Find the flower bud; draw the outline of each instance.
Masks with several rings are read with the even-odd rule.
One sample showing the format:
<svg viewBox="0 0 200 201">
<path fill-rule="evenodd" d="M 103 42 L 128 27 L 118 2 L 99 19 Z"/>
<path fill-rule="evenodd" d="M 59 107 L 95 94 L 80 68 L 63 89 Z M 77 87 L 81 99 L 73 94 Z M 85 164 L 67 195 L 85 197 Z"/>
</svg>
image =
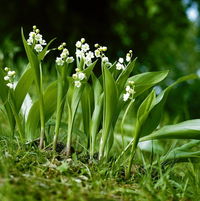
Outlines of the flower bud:
<svg viewBox="0 0 200 201">
<path fill-rule="evenodd" d="M 8 71 L 8 76 L 14 76 L 16 74 L 15 71 Z"/>
<path fill-rule="evenodd" d="M 103 57 L 102 60 L 102 62 L 108 62 L 108 60 L 109 62 L 108 57 Z"/>
<path fill-rule="evenodd" d="M 120 62 L 121 64 L 125 61 L 124 60 L 123 58 L 119 58 L 118 62 L 119 60 L 119 64 Z"/>
<path fill-rule="evenodd" d="M 73 62 L 74 60 L 74 58 L 72 57 L 68 57 L 66 60 L 66 61 L 68 64 Z"/>
<path fill-rule="evenodd" d="M 81 86 L 81 82 L 79 81 L 74 81 L 75 87 L 79 88 Z"/>
<path fill-rule="evenodd" d="M 79 48 L 81 48 L 82 44 L 81 41 L 77 41 L 76 43 L 76 47 Z"/>
<path fill-rule="evenodd" d="M 5 76 L 4 79 L 6 81 L 8 81 L 10 79 L 9 76 Z"/>
<path fill-rule="evenodd" d="M 9 68 L 7 67 L 4 68 L 5 71 L 9 71 Z"/>
<path fill-rule="evenodd" d="M 14 87 L 14 84 L 10 83 L 5 84 L 11 89 L 15 88 Z"/>
<path fill-rule="evenodd" d="M 85 42 L 85 38 L 81 38 L 81 43 L 84 43 Z"/>
<path fill-rule="evenodd" d="M 107 47 L 105 46 L 103 46 L 102 49 L 103 51 L 107 51 Z"/>
<path fill-rule="evenodd" d="M 73 74 L 72 77 L 73 79 L 77 79 L 78 78 L 77 74 Z"/>
</svg>

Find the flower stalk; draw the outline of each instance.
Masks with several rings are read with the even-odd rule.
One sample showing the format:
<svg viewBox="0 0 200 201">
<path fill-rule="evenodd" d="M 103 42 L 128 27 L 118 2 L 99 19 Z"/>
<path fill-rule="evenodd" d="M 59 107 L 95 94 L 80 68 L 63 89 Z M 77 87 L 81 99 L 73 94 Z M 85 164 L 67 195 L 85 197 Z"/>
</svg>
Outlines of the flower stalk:
<svg viewBox="0 0 200 201">
<path fill-rule="evenodd" d="M 40 110 L 40 123 L 41 125 L 40 129 L 41 127 L 40 132 L 40 137 L 39 148 L 42 149 L 44 148 L 45 130 L 45 124 L 44 109 L 44 100 L 42 91 L 39 92 L 40 96 L 39 100 Z"/>
<path fill-rule="evenodd" d="M 139 137 L 140 129 L 141 129 L 139 125 L 137 124 L 135 129 L 135 133 L 133 142 L 131 150 L 131 153 L 129 161 L 128 166 L 126 173 L 126 175 L 125 175 L 127 179 L 130 178 L 132 165 L 133 163 L 133 161 L 135 154 L 136 149 L 139 141 Z"/>
<path fill-rule="evenodd" d="M 59 132 L 62 116 L 65 103 L 65 96 L 68 89 L 67 83 L 67 79 L 68 65 L 74 61 L 74 59 L 73 57 L 69 57 L 69 52 L 67 48 L 65 48 L 66 44 L 67 43 L 62 43 L 58 48 L 58 50 L 62 51 L 59 58 L 58 56 L 56 59 L 57 75 L 57 100 L 56 117 L 56 121 L 54 134 L 53 145 L 53 150 L 55 153 L 56 149 L 56 145 L 58 140 Z"/>
<path fill-rule="evenodd" d="M 56 147 L 58 139 L 60 126 L 63 112 L 64 107 L 65 103 L 65 95 L 64 90 L 67 86 L 65 85 L 67 84 L 66 73 L 67 67 L 63 67 L 61 70 L 61 72 L 58 71 L 57 73 L 58 77 L 57 88 L 58 88 L 57 97 L 57 101 L 56 118 L 55 131 L 54 135 L 53 144 L 53 149 L 54 153 L 56 151 Z"/>
</svg>

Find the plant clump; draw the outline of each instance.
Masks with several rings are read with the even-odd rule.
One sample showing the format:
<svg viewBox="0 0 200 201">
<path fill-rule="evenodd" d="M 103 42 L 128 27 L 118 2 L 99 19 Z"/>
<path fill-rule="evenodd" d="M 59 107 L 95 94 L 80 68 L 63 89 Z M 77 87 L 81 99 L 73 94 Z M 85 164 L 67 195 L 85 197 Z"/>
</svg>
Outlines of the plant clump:
<svg viewBox="0 0 200 201">
<path fill-rule="evenodd" d="M 62 155 L 66 158 L 74 160 L 80 152 L 89 159 L 90 163 L 102 162 L 103 163 L 112 163 L 112 170 L 119 170 L 123 169 L 127 180 L 133 175 L 132 169 L 136 155 L 140 161 L 144 160 L 140 150 L 144 148 L 150 155 L 154 154 L 154 148 L 153 144 L 157 143 L 160 164 L 164 164 L 168 161 L 175 161 L 195 159 L 199 158 L 199 152 L 190 150 L 198 145 L 200 138 L 200 119 L 193 119 L 181 122 L 171 125 L 164 125 L 162 116 L 165 110 L 164 106 L 170 92 L 174 86 L 182 82 L 192 79 L 196 79 L 197 75 L 193 74 L 184 76 L 162 90 L 157 94 L 154 87 L 158 86 L 168 75 L 168 70 L 153 72 L 146 72 L 137 74 L 134 70 L 136 60 L 131 49 L 125 56 L 120 56 L 117 60 L 112 62 L 106 55 L 108 48 L 104 45 L 94 44 L 94 51 L 92 51 L 89 45 L 83 37 L 75 43 L 76 50 L 74 56 L 67 47 L 67 43 L 63 43 L 57 48 L 50 49 L 49 46 L 53 44 L 54 39 L 47 43 L 36 26 L 33 26 L 33 30 L 29 34 L 27 40 L 22 29 L 22 39 L 25 50 L 27 56 L 28 64 L 18 81 L 14 82 L 16 72 L 7 67 L 0 69 L 0 86 L 1 90 L 0 97 L 3 103 L 1 107 L 7 116 L 9 126 L 13 137 L 21 140 L 24 144 L 28 142 L 39 141 L 39 150 L 48 149 L 53 151 L 52 161 L 56 158 L 57 147 L 61 141 L 63 145 Z M 57 73 L 55 78 L 51 83 L 46 83 L 44 78 L 45 74 L 43 62 L 47 54 L 52 51 L 58 51 L 59 55 L 55 59 L 54 65 Z M 170 148 L 165 148 L 161 149 L 159 143 L 169 139 L 189 139 L 187 144 L 176 144 Z M 34 100 L 28 111 L 27 118 L 23 113 L 22 106 L 28 96 Z M 33 84 L 36 90 L 33 98 L 30 96 Z M 149 146 L 142 147 L 141 142 L 145 142 Z M 100 75 L 96 74 L 95 67 L 100 71 Z M 127 126 L 127 118 L 130 124 Z M 131 127 L 129 132 L 126 128 Z"/>
</svg>

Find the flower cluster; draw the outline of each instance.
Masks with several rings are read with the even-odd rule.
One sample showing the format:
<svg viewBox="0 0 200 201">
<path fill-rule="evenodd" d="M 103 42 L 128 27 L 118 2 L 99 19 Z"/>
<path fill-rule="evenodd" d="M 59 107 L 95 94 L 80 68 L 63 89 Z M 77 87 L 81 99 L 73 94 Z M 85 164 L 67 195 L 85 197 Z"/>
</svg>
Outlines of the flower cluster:
<svg viewBox="0 0 200 201">
<path fill-rule="evenodd" d="M 133 95 L 135 94 L 135 90 L 133 89 L 135 89 L 135 85 L 134 81 L 129 81 L 128 84 L 125 89 L 126 93 L 123 94 L 123 100 L 126 101 L 129 99 L 133 99 Z"/>
<path fill-rule="evenodd" d="M 46 45 L 46 41 L 45 41 L 40 33 L 40 30 L 36 28 L 38 27 L 34 26 L 33 27 L 33 31 L 29 33 L 29 37 L 27 41 L 28 45 L 32 46 L 32 44 L 36 52 L 38 52 L 38 53 L 42 51 L 43 50 L 43 46 Z"/>
<path fill-rule="evenodd" d="M 74 83 L 75 87 L 79 88 L 79 86 L 80 88 L 82 83 L 80 82 L 82 81 L 87 78 L 86 77 L 85 73 L 81 72 L 82 71 L 78 68 L 74 69 L 76 70 L 76 73 L 72 75 L 73 80 L 74 78 Z"/>
<path fill-rule="evenodd" d="M 116 65 L 116 69 L 119 70 L 124 70 L 125 69 L 124 60 L 123 58 L 119 58 L 119 59 Z"/>
<path fill-rule="evenodd" d="M 94 48 L 98 48 L 94 51 L 96 57 L 99 58 L 99 56 L 102 60 L 102 64 L 103 63 L 108 67 L 112 65 L 109 61 L 108 57 L 106 56 L 105 55 L 106 50 L 107 52 L 107 47 L 105 46 L 101 46 L 98 44 L 93 45 L 96 47 Z"/>
<path fill-rule="evenodd" d="M 11 71 L 10 68 L 6 67 L 4 69 L 7 73 L 7 74 L 4 78 L 4 80 L 8 82 L 6 85 L 11 89 L 14 89 L 14 85 L 13 80 L 15 76 L 16 72 L 15 71 Z"/>
<path fill-rule="evenodd" d="M 93 57 L 94 59 L 94 53 L 92 51 L 88 51 L 90 50 L 89 44 L 87 43 L 85 43 L 85 39 L 83 38 L 81 38 L 81 40 L 76 42 L 76 54 L 75 52 L 77 59 L 79 59 L 83 58 L 86 65 L 89 66 L 92 62 Z"/>
<path fill-rule="evenodd" d="M 69 52 L 67 48 L 63 48 L 66 46 L 66 43 L 62 43 L 58 48 L 58 50 L 62 50 L 61 54 L 59 55 L 61 56 L 56 58 L 56 63 L 58 66 L 62 66 L 66 63 L 68 63 L 68 64 L 73 62 L 74 60 L 74 59 L 71 55 L 69 58 Z"/>
<path fill-rule="evenodd" d="M 93 45 L 96 46 L 94 47 L 98 49 L 95 50 L 95 55 L 97 58 L 100 57 L 102 58 L 105 57 L 104 51 L 105 53 L 107 51 L 107 47 L 105 46 L 101 46 L 98 44 Z"/>
<path fill-rule="evenodd" d="M 132 55 L 132 50 L 128 50 L 130 51 L 126 54 L 126 61 L 129 62 L 131 61 Z"/>
<path fill-rule="evenodd" d="M 119 70 L 124 70 L 126 67 L 126 65 L 123 58 L 119 58 L 119 59 L 116 65 L 116 69 Z M 132 50 L 130 50 L 126 55 L 126 62 L 130 62 L 132 57 Z"/>
</svg>

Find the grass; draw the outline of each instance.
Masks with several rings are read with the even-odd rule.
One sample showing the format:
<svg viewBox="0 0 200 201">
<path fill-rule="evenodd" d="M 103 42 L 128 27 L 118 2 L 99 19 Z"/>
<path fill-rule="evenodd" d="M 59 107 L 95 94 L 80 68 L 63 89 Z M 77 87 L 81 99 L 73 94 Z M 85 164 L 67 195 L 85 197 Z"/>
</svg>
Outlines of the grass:
<svg viewBox="0 0 200 201">
<path fill-rule="evenodd" d="M 60 201 L 69 200 L 84 201 L 89 200 L 93 201 L 98 200 L 110 201 L 119 200 L 123 200 L 160 201 L 173 200 L 190 201 L 198 201 L 200 197 L 200 168 L 199 164 L 186 163 L 184 164 L 176 164 L 175 166 L 164 169 L 158 166 L 153 166 L 148 168 L 138 162 L 134 166 L 132 170 L 133 175 L 129 180 L 125 180 L 124 174 L 123 170 L 119 171 L 111 171 L 111 163 L 96 163 L 91 164 L 87 162 L 87 158 L 80 154 L 69 159 L 63 159 L 61 154 L 52 162 L 52 151 L 40 151 L 33 145 L 22 146 L 12 139 L 6 138 L 1 138 L 0 159 L 0 201 L 34 201 L 38 200 L 45 201 Z"/>
</svg>

